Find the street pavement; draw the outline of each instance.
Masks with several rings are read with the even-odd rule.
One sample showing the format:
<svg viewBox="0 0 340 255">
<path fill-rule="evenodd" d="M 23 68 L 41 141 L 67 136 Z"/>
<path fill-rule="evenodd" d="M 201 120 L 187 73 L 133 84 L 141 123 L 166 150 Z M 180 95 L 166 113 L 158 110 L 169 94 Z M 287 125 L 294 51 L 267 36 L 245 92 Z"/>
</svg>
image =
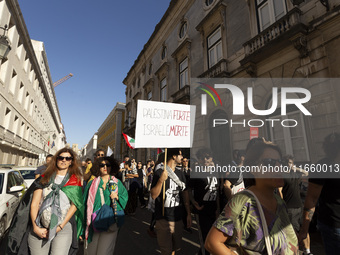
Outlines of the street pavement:
<svg viewBox="0 0 340 255">
<path fill-rule="evenodd" d="M 147 232 L 151 218 L 151 212 L 145 208 L 144 209 L 138 208 L 134 216 L 125 216 L 125 223 L 119 232 L 115 251 L 113 255 L 126 255 L 139 253 L 137 255 L 159 255 L 160 253 L 157 243 L 157 239 L 149 236 Z M 195 255 L 199 249 L 199 242 L 197 225 L 193 217 L 193 222 L 192 233 L 183 232 L 182 245 L 182 249 L 175 255 Z M 317 231 L 311 234 L 311 250 L 314 255 L 325 255 L 320 235 Z M 4 240 L 0 242 L 0 255 L 5 249 L 5 243 Z M 82 244 L 77 254 L 78 255 L 87 255 L 87 252 L 84 252 Z"/>
<path fill-rule="evenodd" d="M 153 238 L 148 235 L 147 232 L 148 227 L 151 220 L 151 212 L 146 209 L 142 209 L 138 208 L 134 216 L 126 216 L 126 221 L 119 234 L 115 251 L 114 255 L 130 254 L 134 254 L 138 251 L 138 255 L 147 255 L 160 254 L 156 238 Z M 182 247 L 181 251 L 180 251 L 175 254 L 196 254 L 199 249 L 199 243 L 197 227 L 195 220 L 193 223 L 192 233 L 191 234 L 183 230 Z"/>
</svg>

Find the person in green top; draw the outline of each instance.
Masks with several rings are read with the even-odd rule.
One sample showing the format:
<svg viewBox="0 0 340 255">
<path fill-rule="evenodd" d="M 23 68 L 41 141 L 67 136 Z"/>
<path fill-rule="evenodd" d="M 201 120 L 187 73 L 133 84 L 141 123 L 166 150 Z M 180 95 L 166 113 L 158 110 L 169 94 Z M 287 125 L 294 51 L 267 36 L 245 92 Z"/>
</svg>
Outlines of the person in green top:
<svg viewBox="0 0 340 255">
<path fill-rule="evenodd" d="M 260 203 L 258 205 L 252 195 L 244 191 L 234 195 L 212 227 L 207 237 L 205 244 L 206 249 L 215 255 L 224 254 L 247 254 L 252 255 L 267 254 L 263 228 L 258 207 L 261 206 L 263 210 L 268 228 L 269 238 L 272 254 L 279 255 L 295 255 L 299 254 L 297 237 L 288 217 L 286 205 L 282 199 L 274 193 L 275 189 L 284 185 L 282 174 L 273 172 L 264 174 L 263 170 L 270 167 L 280 169 L 282 156 L 281 151 L 278 146 L 266 141 L 260 141 L 250 147 L 246 154 L 244 165 L 253 170 L 253 174 L 255 178 L 254 184 L 248 188 L 256 195 Z"/>
<path fill-rule="evenodd" d="M 119 227 L 120 227 L 124 219 L 123 211 L 128 200 L 128 194 L 122 182 L 110 174 L 118 171 L 119 165 L 117 161 L 110 157 L 105 157 L 101 158 L 98 158 L 94 163 L 92 167 L 92 173 L 97 177 L 88 183 L 84 191 L 85 219 L 85 224 L 84 228 L 85 232 L 85 238 L 88 244 L 88 254 L 94 255 L 109 254 L 113 254 L 117 237 Z M 110 226 L 107 231 L 101 232 L 95 232 L 92 223 L 91 215 L 102 207 L 101 196 L 101 192 L 103 195 L 105 203 L 106 204 L 113 207 L 117 213 L 116 218 L 116 222 Z M 115 187 L 113 191 L 109 188 L 111 179 L 113 182 Z"/>
</svg>

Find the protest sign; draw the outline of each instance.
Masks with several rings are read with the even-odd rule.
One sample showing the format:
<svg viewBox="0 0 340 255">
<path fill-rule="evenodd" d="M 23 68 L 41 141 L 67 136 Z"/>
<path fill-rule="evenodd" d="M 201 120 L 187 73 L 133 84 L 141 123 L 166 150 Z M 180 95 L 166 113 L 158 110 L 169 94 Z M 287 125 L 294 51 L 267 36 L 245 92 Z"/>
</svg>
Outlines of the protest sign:
<svg viewBox="0 0 340 255">
<path fill-rule="evenodd" d="M 182 148 L 187 148 L 191 147 L 193 138 L 196 106 L 180 104 L 159 102 L 142 100 L 138 100 L 135 139 L 135 148 L 173 148 L 177 147 Z"/>
</svg>

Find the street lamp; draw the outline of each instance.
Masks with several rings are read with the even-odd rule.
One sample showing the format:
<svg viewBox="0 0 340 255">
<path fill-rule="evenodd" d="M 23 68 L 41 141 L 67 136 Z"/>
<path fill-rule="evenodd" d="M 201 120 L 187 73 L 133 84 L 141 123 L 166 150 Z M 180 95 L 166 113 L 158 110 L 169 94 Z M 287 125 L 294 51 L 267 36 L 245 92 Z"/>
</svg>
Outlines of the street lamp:
<svg viewBox="0 0 340 255">
<path fill-rule="evenodd" d="M 0 59 L 2 59 L 6 58 L 8 54 L 11 49 L 7 36 L 5 36 L 5 34 L 8 29 L 6 24 L 5 27 L 1 27 L 4 31 L 3 35 L 0 35 Z"/>
</svg>

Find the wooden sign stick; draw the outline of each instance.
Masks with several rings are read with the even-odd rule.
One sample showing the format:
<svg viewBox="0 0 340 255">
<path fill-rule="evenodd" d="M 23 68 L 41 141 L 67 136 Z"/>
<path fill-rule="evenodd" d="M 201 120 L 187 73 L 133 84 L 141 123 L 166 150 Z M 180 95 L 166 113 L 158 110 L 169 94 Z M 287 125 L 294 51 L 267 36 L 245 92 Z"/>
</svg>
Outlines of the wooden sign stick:
<svg viewBox="0 0 340 255">
<path fill-rule="evenodd" d="M 163 183 L 163 201 L 162 205 L 163 203 L 162 208 L 162 216 L 164 216 L 164 210 L 165 194 L 165 180 Z M 165 152 L 164 163 L 164 167 L 163 171 L 168 171 L 166 170 L 167 164 L 167 148 L 165 148 Z"/>
</svg>

